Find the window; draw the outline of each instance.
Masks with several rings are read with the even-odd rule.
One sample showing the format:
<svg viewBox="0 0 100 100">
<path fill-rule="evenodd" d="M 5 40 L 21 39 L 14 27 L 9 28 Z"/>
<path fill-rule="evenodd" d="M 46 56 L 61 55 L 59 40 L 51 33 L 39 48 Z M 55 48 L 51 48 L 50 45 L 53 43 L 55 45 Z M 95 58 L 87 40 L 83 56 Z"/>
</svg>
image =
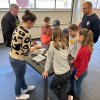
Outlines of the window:
<svg viewBox="0 0 100 100">
<path fill-rule="evenodd" d="M 99 10 L 100 8 L 100 0 L 98 0 L 97 7 Z"/>
<path fill-rule="evenodd" d="M 92 4 L 94 9 L 100 9 L 100 0 L 87 0 L 85 1 L 90 1 Z"/>
<path fill-rule="evenodd" d="M 34 8 L 34 0 L 10 0 L 10 4 L 15 3 L 16 4 L 21 8 Z"/>
<path fill-rule="evenodd" d="M 96 8 L 97 0 L 86 0 L 89 1 L 92 3 L 94 10 Z"/>
<path fill-rule="evenodd" d="M 64 9 L 68 8 L 66 9 L 71 9 L 72 4 L 72 0 L 56 0 L 56 8 Z"/>
<path fill-rule="evenodd" d="M 14 4 L 12 3 L 16 4 L 21 8 L 28 8 L 43 9 L 71 9 L 72 1 L 73 0 L 0 0 L 0 8 L 9 8 L 10 4 Z"/>
<path fill-rule="evenodd" d="M 8 0 L 0 0 L 0 8 L 9 8 L 9 4 Z"/>
<path fill-rule="evenodd" d="M 36 8 L 49 8 L 50 9 L 55 8 L 55 0 L 36 0 Z"/>
</svg>

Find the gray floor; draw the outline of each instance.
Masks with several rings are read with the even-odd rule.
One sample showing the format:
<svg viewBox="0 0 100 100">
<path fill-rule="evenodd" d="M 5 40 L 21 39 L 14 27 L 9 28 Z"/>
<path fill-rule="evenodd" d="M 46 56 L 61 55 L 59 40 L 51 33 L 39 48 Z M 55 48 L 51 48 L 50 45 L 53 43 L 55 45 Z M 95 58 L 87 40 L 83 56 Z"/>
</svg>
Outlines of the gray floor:
<svg viewBox="0 0 100 100">
<path fill-rule="evenodd" d="M 89 66 L 88 75 L 85 79 L 82 86 L 82 93 L 81 100 L 100 100 L 100 38 L 99 41 L 95 44 L 94 49 L 94 50 Z M 9 48 L 6 47 L 2 45 L 0 45 L 0 100 L 15 100 L 14 87 L 15 80 L 14 73 L 10 65 L 9 60 L 8 51 L 9 53 Z M 27 70 L 25 78 L 26 78 L 27 84 L 31 85 L 35 85 L 36 87 L 36 88 L 31 94 L 30 92 L 31 97 L 30 100 L 44 100 L 42 99 L 43 97 L 43 89 L 42 85 L 43 85 L 41 76 L 29 66 L 27 64 Z M 56 96 L 49 90 L 49 94 L 50 100 L 58 100 Z M 49 79 L 49 85 L 50 83 L 50 82 L 52 78 Z"/>
</svg>

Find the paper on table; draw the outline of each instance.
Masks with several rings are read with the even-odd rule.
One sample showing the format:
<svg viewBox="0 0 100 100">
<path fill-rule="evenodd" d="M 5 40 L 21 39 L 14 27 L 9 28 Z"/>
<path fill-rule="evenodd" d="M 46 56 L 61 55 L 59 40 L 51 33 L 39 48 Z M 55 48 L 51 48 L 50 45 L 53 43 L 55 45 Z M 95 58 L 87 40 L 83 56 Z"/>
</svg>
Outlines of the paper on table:
<svg viewBox="0 0 100 100">
<path fill-rule="evenodd" d="M 45 59 L 46 57 L 41 55 L 41 54 L 38 55 L 31 59 L 37 62 L 39 62 Z"/>
<path fill-rule="evenodd" d="M 41 41 L 36 41 L 37 45 L 41 46 Z"/>
</svg>

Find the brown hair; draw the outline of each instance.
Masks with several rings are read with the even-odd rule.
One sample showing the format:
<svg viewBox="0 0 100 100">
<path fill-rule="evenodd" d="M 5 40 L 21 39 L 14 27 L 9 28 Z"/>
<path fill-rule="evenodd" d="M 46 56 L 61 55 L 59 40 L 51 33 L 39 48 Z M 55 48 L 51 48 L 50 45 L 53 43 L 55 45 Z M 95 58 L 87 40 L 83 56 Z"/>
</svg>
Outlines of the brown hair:
<svg viewBox="0 0 100 100">
<path fill-rule="evenodd" d="M 33 22 L 36 21 L 37 18 L 35 14 L 31 13 L 30 10 L 26 10 L 24 15 L 22 16 L 22 20 L 25 22 L 29 21 Z"/>
<path fill-rule="evenodd" d="M 83 35 L 84 37 L 84 39 L 82 43 L 82 47 L 85 47 L 83 46 L 88 45 L 91 52 L 92 54 L 93 48 L 93 32 L 92 31 L 85 28 L 81 28 L 79 31 L 79 35 Z"/>
<path fill-rule="evenodd" d="M 44 20 L 44 22 L 49 22 L 50 21 L 50 17 L 45 17 Z"/>
<path fill-rule="evenodd" d="M 92 8 L 92 3 L 88 1 L 83 4 L 83 5 L 87 4 L 88 6 L 88 7 Z"/>
<path fill-rule="evenodd" d="M 78 26 L 75 24 L 71 24 L 68 26 L 68 30 L 69 29 L 73 31 L 78 31 Z"/>
<path fill-rule="evenodd" d="M 52 33 L 52 39 L 54 41 L 54 46 L 57 50 L 59 50 L 59 48 L 65 49 L 66 47 L 68 47 L 68 43 L 67 40 L 65 41 L 62 30 L 60 28 L 55 28 L 53 29 L 53 33 Z M 59 42 L 61 42 L 59 43 Z M 60 44 L 61 43 L 61 44 Z"/>
</svg>

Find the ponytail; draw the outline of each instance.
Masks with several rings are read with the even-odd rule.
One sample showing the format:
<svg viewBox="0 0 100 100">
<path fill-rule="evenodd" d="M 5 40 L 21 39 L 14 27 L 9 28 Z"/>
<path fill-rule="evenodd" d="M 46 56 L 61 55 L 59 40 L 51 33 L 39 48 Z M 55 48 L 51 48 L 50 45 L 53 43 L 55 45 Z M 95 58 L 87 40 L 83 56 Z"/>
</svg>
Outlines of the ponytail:
<svg viewBox="0 0 100 100">
<path fill-rule="evenodd" d="M 93 32 L 90 30 L 83 28 L 79 30 L 79 35 L 83 35 L 84 37 L 84 39 L 82 43 L 82 47 L 85 47 L 83 46 L 88 45 L 91 52 L 92 54 L 93 48 Z"/>
</svg>

